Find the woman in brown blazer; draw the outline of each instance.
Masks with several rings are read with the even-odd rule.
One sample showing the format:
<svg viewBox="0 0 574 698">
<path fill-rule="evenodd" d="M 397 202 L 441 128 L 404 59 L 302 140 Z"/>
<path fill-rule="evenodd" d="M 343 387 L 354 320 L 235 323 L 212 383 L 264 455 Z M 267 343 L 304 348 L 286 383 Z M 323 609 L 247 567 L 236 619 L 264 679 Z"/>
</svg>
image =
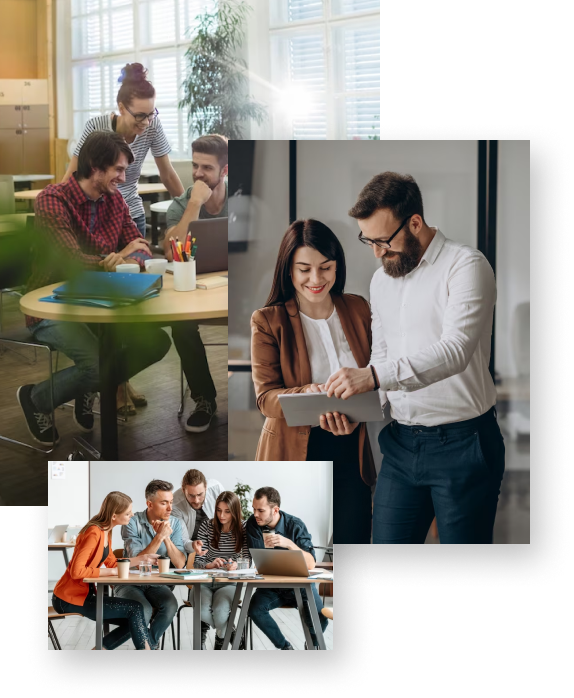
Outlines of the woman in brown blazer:
<svg viewBox="0 0 574 698">
<path fill-rule="evenodd" d="M 371 318 L 369 303 L 362 297 L 344 293 L 346 273 L 344 253 L 339 241 L 328 227 L 316 220 L 298 220 L 290 226 L 281 243 L 271 291 L 265 307 L 254 312 L 251 319 L 252 337 L 252 372 L 258 408 L 266 418 L 259 441 L 256 459 L 271 461 L 291 460 L 334 461 L 334 543 L 369 543 L 371 527 L 371 487 L 377 478 L 365 424 L 350 424 L 345 415 L 336 413 L 321 416 L 319 425 L 288 428 L 278 398 L 282 394 L 321 391 L 328 376 L 342 366 L 365 367 L 369 365 L 371 338 Z"/>
</svg>

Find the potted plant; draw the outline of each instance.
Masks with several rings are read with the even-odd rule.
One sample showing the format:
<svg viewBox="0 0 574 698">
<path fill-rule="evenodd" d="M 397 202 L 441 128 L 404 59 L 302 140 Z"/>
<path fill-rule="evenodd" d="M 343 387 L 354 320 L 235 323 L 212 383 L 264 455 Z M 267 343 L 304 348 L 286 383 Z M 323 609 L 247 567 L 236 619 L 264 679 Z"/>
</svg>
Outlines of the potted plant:
<svg viewBox="0 0 574 698">
<path fill-rule="evenodd" d="M 187 75 L 182 85 L 184 96 L 178 107 L 187 109 L 190 133 L 198 136 L 213 133 L 218 133 L 234 140 L 244 140 L 246 127 L 252 119 L 260 125 L 267 117 L 267 108 L 254 100 L 248 94 L 247 64 L 239 54 L 245 35 L 245 21 L 252 8 L 243 0 L 220 0 L 217 11 L 211 13 L 207 12 L 197 17 L 197 26 L 185 55 L 187 66 Z"/>
<path fill-rule="evenodd" d="M 234 490 L 233 490 L 240 500 L 242 512 L 244 520 L 246 520 L 252 515 L 252 511 L 251 502 L 248 496 L 252 489 L 249 485 L 246 485 L 239 481 L 237 481 L 237 484 Z"/>
</svg>

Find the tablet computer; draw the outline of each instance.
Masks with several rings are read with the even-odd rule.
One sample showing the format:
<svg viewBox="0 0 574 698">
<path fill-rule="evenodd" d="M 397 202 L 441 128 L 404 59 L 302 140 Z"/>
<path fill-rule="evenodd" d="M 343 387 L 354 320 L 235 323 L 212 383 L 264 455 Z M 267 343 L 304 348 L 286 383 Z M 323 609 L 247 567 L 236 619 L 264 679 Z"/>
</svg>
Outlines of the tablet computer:
<svg viewBox="0 0 574 698">
<path fill-rule="evenodd" d="M 366 393 L 355 395 L 345 400 L 334 397 L 328 397 L 326 393 L 303 393 L 279 395 L 279 400 L 288 426 L 295 426 L 318 425 L 320 421 L 320 415 L 330 412 L 337 412 L 341 414 L 345 414 L 351 423 L 362 422 L 383 421 L 383 414 L 378 391 L 371 391 Z"/>
</svg>

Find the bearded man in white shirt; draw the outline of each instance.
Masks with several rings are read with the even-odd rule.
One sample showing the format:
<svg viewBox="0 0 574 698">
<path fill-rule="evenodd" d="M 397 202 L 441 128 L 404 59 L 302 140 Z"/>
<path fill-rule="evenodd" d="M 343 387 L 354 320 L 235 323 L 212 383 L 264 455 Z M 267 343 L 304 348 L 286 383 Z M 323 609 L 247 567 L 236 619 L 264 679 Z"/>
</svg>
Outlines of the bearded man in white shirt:
<svg viewBox="0 0 574 698">
<path fill-rule="evenodd" d="M 342 368 L 331 376 L 326 384 L 327 393 L 345 399 L 355 394 L 379 389 L 382 403 L 390 401 L 392 421 L 378 435 L 383 461 L 377 483 L 373 508 L 373 543 L 423 543 L 435 515 L 441 543 L 492 543 L 493 526 L 504 468 L 504 443 L 495 415 L 496 392 L 489 368 L 493 315 L 496 293 L 494 274 L 486 258 L 476 249 L 448 240 L 438 228 L 429 227 L 424 220 L 422 194 L 413 177 L 387 171 L 374 177 L 363 189 L 349 215 L 358 220 L 360 241 L 370 246 L 382 266 L 373 276 L 370 291 L 372 315 L 372 349 L 370 366 L 364 369 Z M 329 424 L 335 433 L 346 433 L 353 427 L 341 417 L 331 418 Z"/>
</svg>

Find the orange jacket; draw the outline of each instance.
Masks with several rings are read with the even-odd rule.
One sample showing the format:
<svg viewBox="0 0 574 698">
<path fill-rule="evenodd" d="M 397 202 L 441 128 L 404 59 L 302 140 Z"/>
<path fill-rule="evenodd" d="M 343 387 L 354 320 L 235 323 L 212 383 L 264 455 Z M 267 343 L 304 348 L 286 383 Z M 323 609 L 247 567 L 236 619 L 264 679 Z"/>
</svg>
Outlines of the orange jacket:
<svg viewBox="0 0 574 698">
<path fill-rule="evenodd" d="M 55 596 L 62 600 L 82 607 L 89 592 L 89 585 L 83 582 L 84 578 L 96 578 L 100 576 L 99 564 L 102 558 L 105 545 L 106 533 L 94 524 L 78 537 L 72 558 L 64 574 L 55 586 L 54 591 Z M 105 566 L 109 568 L 117 567 L 117 560 L 112 551 L 112 534 L 111 529 L 108 533 L 109 553 L 104 562 Z"/>
</svg>

